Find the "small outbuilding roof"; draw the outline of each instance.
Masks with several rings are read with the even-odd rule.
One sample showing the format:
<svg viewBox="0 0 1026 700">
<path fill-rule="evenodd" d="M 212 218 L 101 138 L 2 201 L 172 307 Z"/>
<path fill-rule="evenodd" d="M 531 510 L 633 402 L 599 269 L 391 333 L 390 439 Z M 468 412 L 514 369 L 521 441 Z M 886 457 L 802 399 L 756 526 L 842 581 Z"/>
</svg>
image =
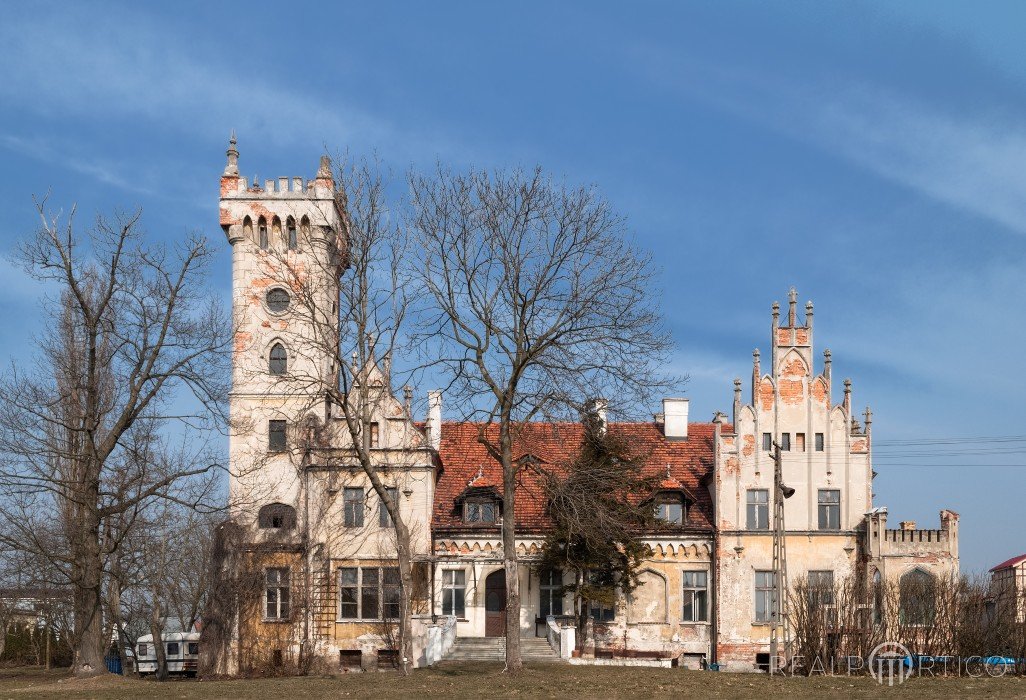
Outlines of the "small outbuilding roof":
<svg viewBox="0 0 1026 700">
<path fill-rule="evenodd" d="M 994 572 L 1013 567 L 1025 561 L 1026 561 L 1026 554 L 1022 554 L 1001 563 L 990 569 L 990 572 Z"/>
</svg>

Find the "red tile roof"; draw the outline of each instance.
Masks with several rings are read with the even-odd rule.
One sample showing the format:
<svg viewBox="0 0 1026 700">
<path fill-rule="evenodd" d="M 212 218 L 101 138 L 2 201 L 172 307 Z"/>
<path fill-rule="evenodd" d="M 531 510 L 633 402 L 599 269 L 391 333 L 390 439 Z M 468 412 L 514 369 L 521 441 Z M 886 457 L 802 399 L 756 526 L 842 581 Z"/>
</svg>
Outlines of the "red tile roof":
<svg viewBox="0 0 1026 700">
<path fill-rule="evenodd" d="M 684 530 L 711 532 L 713 519 L 711 496 L 702 480 L 711 475 L 713 468 L 713 443 L 714 425 L 710 423 L 689 423 L 687 439 L 670 441 L 663 436 L 661 426 L 654 423 L 610 423 L 609 432 L 625 436 L 637 455 L 647 455 L 644 473 L 663 476 L 661 488 L 680 490 L 692 495 L 696 502 L 689 508 Z M 445 532 L 498 531 L 498 526 L 464 524 L 456 506 L 458 497 L 469 487 L 493 487 L 502 493 L 501 465 L 489 455 L 478 439 L 479 423 L 443 423 L 439 456 L 441 470 L 437 481 L 432 522 L 434 530 Z M 527 424 L 514 447 L 513 454 L 537 457 L 544 469 L 552 469 L 571 460 L 579 448 L 583 430 L 580 423 L 539 423 Z M 526 468 L 521 474 L 517 492 L 516 512 L 518 531 L 525 533 L 540 533 L 552 524 L 546 514 L 541 479 L 536 472 Z M 498 425 L 485 425 L 489 440 L 497 440 Z M 732 428 L 725 423 L 723 430 L 728 434 Z"/>
<path fill-rule="evenodd" d="M 999 564 L 989 570 L 991 572 L 995 572 L 1004 569 L 1010 568 L 1022 562 L 1026 561 L 1026 554 L 1022 554 Z"/>
</svg>

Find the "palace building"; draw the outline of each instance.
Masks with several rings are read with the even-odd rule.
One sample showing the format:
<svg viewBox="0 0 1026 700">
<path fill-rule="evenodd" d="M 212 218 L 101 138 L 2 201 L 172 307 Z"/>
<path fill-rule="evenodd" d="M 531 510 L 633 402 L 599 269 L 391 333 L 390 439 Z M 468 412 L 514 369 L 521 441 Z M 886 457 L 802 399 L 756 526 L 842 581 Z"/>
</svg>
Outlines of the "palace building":
<svg viewBox="0 0 1026 700">
<path fill-rule="evenodd" d="M 220 184 L 220 223 L 232 248 L 234 341 L 231 405 L 231 518 L 223 530 L 223 559 L 232 569 L 230 601 L 217 621 L 220 673 L 240 673 L 274 664 L 317 663 L 327 670 L 388 667 L 397 660 L 391 624 L 400 605 L 396 545 L 390 519 L 358 461 L 341 409 L 326 398 L 325 386 L 337 385 L 344 372 L 367 400 L 362 438 L 412 533 L 415 665 L 496 653 L 505 627 L 505 586 L 500 529 L 503 513 L 501 468 L 477 439 L 495 426 L 445 421 L 445 396 L 432 391 L 424 419 L 413 416 L 411 393 L 391 387 L 390 357 L 374 355 L 362 366 L 341 366 L 336 356 L 310 341 L 322 331 L 295 308 L 301 297 L 328 311 L 317 322 L 340 333 L 337 307 L 340 282 L 347 273 L 348 222 L 345 203 L 325 158 L 313 179 L 293 177 L 250 183 L 240 175 L 234 136 Z M 593 633 L 582 658 L 643 657 L 694 667 L 715 663 L 726 669 L 753 670 L 768 665 L 776 583 L 773 552 L 774 451 L 781 449 L 787 577 L 826 589 L 854 575 L 867 583 L 945 577 L 958 572 L 958 515 L 942 510 L 940 528 L 923 530 L 908 522 L 889 530 L 886 510 L 873 504 L 872 414 L 854 409 L 851 382 L 844 379 L 837 404 L 830 350 L 815 363 L 812 302 L 799 319 L 797 295 L 792 289 L 785 318 L 773 304 L 768 357 L 755 353 L 747 402 L 741 380 L 734 380 L 732 417 L 717 413 L 709 422 L 690 422 L 688 398 L 667 398 L 651 421 L 607 423 L 602 402 L 595 408 L 605 429 L 622 437 L 645 459 L 644 470 L 659 483 L 651 499 L 665 525 L 642 536 L 651 551 L 634 594 L 589 610 Z M 551 640 L 552 626 L 574 614 L 562 571 L 537 571 L 534 564 L 550 523 L 538 473 L 571 460 L 582 442 L 583 424 L 540 422 L 523 426 L 513 450 L 524 467 L 517 494 L 517 541 L 522 608 L 519 623 L 527 658 L 566 658 Z"/>
</svg>

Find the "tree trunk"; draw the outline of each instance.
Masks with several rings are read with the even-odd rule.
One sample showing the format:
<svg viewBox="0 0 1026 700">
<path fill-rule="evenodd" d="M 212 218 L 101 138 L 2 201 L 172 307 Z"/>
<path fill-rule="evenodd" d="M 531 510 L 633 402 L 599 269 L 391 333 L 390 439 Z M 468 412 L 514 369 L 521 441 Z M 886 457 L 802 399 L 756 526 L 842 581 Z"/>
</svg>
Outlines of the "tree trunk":
<svg viewBox="0 0 1026 700">
<path fill-rule="evenodd" d="M 153 615 L 150 622 L 150 626 L 157 663 L 157 667 L 155 675 L 156 680 L 165 682 L 168 678 L 168 673 L 166 653 L 165 647 L 162 638 L 162 633 L 161 626 L 159 622 L 159 603 L 155 603 Z"/>
<path fill-rule="evenodd" d="M 401 669 L 404 675 L 409 675 L 413 668 L 414 656 L 412 622 L 412 607 L 414 588 L 413 565 L 411 554 L 409 529 L 401 519 L 394 522 L 397 540 L 398 560 L 401 584 L 400 597 L 400 628 L 399 633 Z"/>
<path fill-rule="evenodd" d="M 104 655 L 105 643 L 103 631 L 101 586 L 102 582 L 102 561 L 99 544 L 100 540 L 100 526 L 98 514 L 89 508 L 91 501 L 85 500 L 87 512 L 80 518 L 82 526 L 78 535 L 73 541 L 73 555 L 76 570 L 74 596 L 74 624 L 78 643 L 75 650 L 74 675 L 81 677 L 93 676 L 105 672 Z"/>
<path fill-rule="evenodd" d="M 515 495 L 516 479 L 515 466 L 512 462 L 512 446 L 509 431 L 509 423 L 507 418 L 500 427 L 500 451 L 503 470 L 503 496 L 502 541 L 506 588 L 506 672 L 512 675 L 517 675 L 522 671 L 523 665 L 520 647 L 520 612 L 521 608 L 518 563 L 515 536 Z"/>
</svg>

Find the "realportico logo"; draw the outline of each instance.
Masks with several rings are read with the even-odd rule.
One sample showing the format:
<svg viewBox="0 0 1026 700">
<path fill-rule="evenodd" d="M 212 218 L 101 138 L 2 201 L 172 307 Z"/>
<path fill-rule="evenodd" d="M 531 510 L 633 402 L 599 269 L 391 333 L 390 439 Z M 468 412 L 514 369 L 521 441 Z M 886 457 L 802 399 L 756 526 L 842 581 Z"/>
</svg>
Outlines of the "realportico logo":
<svg viewBox="0 0 1026 700">
<path fill-rule="evenodd" d="M 905 646 L 896 642 L 883 642 L 873 649 L 868 658 L 869 671 L 879 684 L 885 683 L 889 686 L 903 683 L 906 679 L 910 669 L 906 659 L 911 659 L 911 653 Z"/>
</svg>

